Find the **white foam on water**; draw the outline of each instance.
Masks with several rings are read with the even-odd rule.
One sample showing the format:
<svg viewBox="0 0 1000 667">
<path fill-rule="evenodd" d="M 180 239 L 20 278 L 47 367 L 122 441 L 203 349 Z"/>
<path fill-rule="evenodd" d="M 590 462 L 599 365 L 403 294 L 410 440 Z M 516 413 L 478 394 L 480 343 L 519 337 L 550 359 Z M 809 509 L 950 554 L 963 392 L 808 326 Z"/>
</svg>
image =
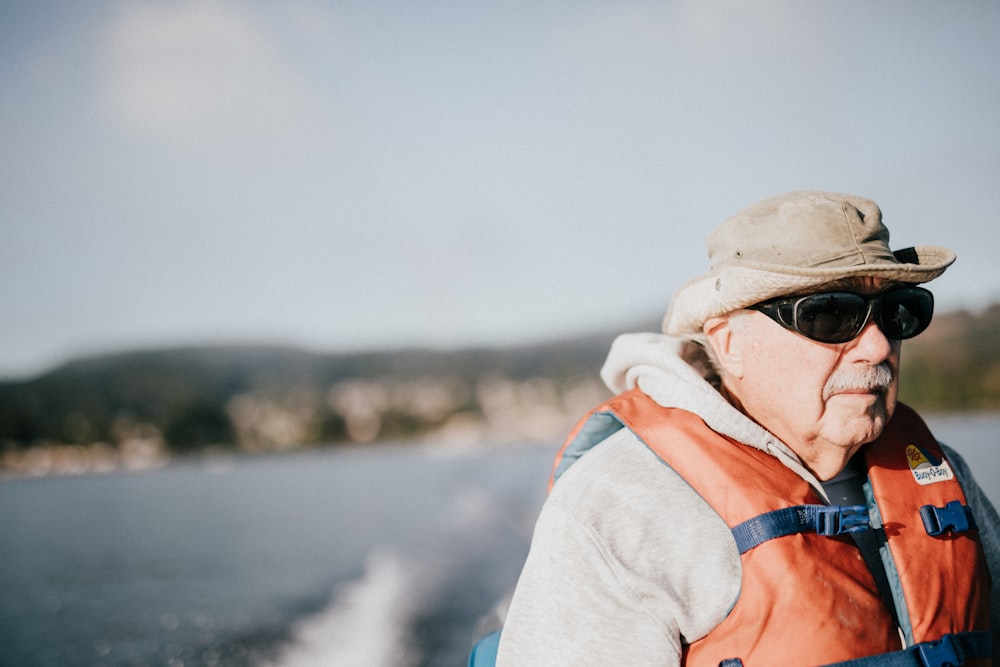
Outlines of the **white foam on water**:
<svg viewBox="0 0 1000 667">
<path fill-rule="evenodd" d="M 414 610 L 412 604 L 415 581 L 412 568 L 408 569 L 400 556 L 386 552 L 374 552 L 367 558 L 365 571 L 361 578 L 338 587 L 328 608 L 315 615 L 304 618 L 292 626 L 293 642 L 276 663 L 276 667 L 364 666 L 369 667 L 396 667 L 403 664 L 407 650 L 405 632 Z"/>
</svg>

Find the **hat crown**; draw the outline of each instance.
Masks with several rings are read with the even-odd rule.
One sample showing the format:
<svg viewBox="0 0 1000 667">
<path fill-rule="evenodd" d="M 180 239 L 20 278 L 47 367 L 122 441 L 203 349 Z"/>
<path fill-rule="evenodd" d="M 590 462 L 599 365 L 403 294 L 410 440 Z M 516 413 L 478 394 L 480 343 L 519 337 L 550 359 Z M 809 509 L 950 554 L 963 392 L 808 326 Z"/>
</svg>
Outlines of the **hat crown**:
<svg viewBox="0 0 1000 667">
<path fill-rule="evenodd" d="M 872 200 L 852 195 L 811 190 L 786 193 L 752 205 L 725 221 L 709 238 L 708 246 L 711 268 L 708 273 L 686 283 L 676 292 L 663 322 L 663 331 L 669 335 L 698 336 L 708 319 L 772 298 L 822 287 L 833 281 L 852 277 L 873 276 L 886 280 L 914 284 L 930 281 L 941 275 L 955 260 L 954 251 L 938 246 L 917 246 L 893 252 L 889 249 L 889 232 L 883 224 L 879 207 Z"/>
<path fill-rule="evenodd" d="M 900 264 L 889 248 L 889 231 L 882 223 L 880 210 L 875 202 L 861 197 L 816 191 L 799 191 L 784 194 L 752 205 L 728 219 L 709 237 L 708 246 L 711 269 L 715 272 L 726 266 L 811 268 L 857 267 L 863 265 Z"/>
</svg>

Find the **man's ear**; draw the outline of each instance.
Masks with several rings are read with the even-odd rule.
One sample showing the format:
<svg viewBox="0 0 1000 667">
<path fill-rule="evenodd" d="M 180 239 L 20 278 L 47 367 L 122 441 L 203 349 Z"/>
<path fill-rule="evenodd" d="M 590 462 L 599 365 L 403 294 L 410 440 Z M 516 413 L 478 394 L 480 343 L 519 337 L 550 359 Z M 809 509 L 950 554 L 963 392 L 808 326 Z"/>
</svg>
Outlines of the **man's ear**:
<svg viewBox="0 0 1000 667">
<path fill-rule="evenodd" d="M 741 345 L 741 338 L 734 329 L 741 324 L 734 322 L 732 315 L 713 317 L 705 322 L 703 329 L 708 345 L 711 346 L 716 362 L 721 366 L 718 370 L 723 377 L 741 378 L 743 374 L 743 353 Z"/>
</svg>

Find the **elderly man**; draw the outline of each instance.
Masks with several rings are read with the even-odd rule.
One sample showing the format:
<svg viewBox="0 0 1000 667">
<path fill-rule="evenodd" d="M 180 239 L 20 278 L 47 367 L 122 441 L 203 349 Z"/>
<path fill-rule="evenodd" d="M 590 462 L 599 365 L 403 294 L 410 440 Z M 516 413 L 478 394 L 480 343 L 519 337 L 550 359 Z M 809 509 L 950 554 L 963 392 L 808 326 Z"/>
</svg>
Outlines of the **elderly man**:
<svg viewBox="0 0 1000 667">
<path fill-rule="evenodd" d="M 552 485 L 501 635 L 497 665 L 831 665 L 987 665 L 993 649 L 1000 595 L 991 595 L 990 570 L 1000 579 L 999 517 L 958 454 L 937 442 L 914 411 L 897 402 L 901 341 L 923 332 L 932 317 L 933 296 L 918 284 L 937 278 L 955 260 L 952 251 L 934 246 L 891 251 L 877 204 L 856 196 L 809 191 L 789 193 L 755 204 L 725 222 L 709 237 L 710 272 L 678 290 L 659 334 L 629 334 L 616 340 L 601 374 L 616 396 L 582 420 L 557 458 Z"/>
</svg>

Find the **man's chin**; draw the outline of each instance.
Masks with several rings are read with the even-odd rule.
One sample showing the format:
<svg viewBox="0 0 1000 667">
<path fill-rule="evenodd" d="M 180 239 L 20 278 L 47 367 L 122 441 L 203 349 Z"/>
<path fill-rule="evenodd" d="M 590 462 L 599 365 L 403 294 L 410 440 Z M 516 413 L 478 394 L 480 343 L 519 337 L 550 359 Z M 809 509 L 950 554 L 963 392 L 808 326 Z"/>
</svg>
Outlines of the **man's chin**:
<svg viewBox="0 0 1000 667">
<path fill-rule="evenodd" d="M 863 395 L 852 395 L 849 400 L 838 401 L 836 406 L 839 410 L 842 417 L 841 422 L 844 426 L 842 431 L 845 436 L 845 445 L 854 446 L 859 446 L 875 440 L 879 436 L 889 420 L 890 414 L 887 404 L 883 396 Z"/>
</svg>

